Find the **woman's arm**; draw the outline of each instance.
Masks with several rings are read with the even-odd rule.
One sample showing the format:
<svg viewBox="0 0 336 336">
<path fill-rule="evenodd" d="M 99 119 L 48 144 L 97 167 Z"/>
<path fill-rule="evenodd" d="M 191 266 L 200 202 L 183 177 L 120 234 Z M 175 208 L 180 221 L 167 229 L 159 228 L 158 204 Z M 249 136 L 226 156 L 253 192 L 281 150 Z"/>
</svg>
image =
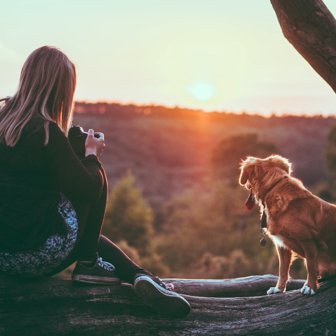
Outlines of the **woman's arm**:
<svg viewBox="0 0 336 336">
<path fill-rule="evenodd" d="M 100 170 L 101 165 L 96 155 L 91 154 L 80 160 L 75 153 L 68 139 L 55 122 L 49 122 L 49 141 L 45 148 L 46 157 L 50 170 L 55 178 L 60 190 L 70 199 L 93 201 L 99 198 L 102 188 L 104 182 L 102 174 Z"/>
</svg>

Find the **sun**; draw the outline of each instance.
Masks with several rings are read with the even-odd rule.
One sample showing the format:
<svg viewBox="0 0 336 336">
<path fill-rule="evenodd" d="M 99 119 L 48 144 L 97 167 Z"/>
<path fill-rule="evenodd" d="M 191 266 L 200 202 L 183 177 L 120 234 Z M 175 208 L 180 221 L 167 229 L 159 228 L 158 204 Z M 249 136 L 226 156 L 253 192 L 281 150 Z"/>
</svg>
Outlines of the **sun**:
<svg viewBox="0 0 336 336">
<path fill-rule="evenodd" d="M 193 97 L 200 101 L 207 101 L 213 97 L 215 90 L 213 85 L 209 83 L 205 82 L 196 82 L 189 86 L 188 91 Z"/>
</svg>

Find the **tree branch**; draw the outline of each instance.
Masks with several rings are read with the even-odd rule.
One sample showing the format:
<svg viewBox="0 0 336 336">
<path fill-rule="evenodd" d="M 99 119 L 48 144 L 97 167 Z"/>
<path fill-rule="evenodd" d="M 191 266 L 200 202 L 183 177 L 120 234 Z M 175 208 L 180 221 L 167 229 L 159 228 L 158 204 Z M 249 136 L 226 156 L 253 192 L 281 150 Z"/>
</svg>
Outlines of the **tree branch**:
<svg viewBox="0 0 336 336">
<path fill-rule="evenodd" d="M 308 62 L 315 70 L 330 86 L 336 93 L 336 22 L 334 17 L 325 5 L 322 0 L 270 0 L 275 11 L 284 35 L 286 38 L 295 48 Z"/>
<path fill-rule="evenodd" d="M 51 279 L 25 282 L 1 277 L 0 282 L 0 335 L 7 335 L 118 335 L 208 335 L 324 335 L 331 334 L 336 328 L 335 312 L 336 308 L 336 280 L 323 284 L 318 293 L 312 297 L 305 297 L 297 289 L 286 293 L 270 296 L 228 297 L 206 297 L 185 295 L 192 307 L 192 313 L 184 319 L 171 319 L 157 314 L 149 306 L 145 306 L 135 294 L 130 286 L 90 286 L 76 285 L 67 280 Z M 227 280 L 172 280 L 180 292 L 204 295 L 232 295 L 239 292 L 240 287 L 247 293 L 265 293 L 268 287 L 276 284 L 277 276 L 257 276 Z M 296 288 L 302 285 L 302 281 L 293 281 L 291 285 Z"/>
</svg>

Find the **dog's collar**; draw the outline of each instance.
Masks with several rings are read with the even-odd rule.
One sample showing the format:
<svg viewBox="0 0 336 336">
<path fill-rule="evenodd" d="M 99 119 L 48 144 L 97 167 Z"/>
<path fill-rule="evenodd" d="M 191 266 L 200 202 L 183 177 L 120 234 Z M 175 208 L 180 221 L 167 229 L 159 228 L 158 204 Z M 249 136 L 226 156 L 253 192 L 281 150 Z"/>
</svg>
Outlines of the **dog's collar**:
<svg viewBox="0 0 336 336">
<path fill-rule="evenodd" d="M 262 200 L 263 210 L 262 215 L 260 219 L 260 227 L 263 234 L 263 236 L 260 241 L 260 245 L 263 246 L 265 246 L 266 242 L 265 238 L 265 234 L 263 230 L 263 229 L 267 229 L 268 226 L 266 213 L 265 210 L 265 203 L 264 203 L 266 195 L 279 184 L 283 180 L 288 178 L 288 176 L 283 176 L 270 187 L 263 196 Z"/>
</svg>

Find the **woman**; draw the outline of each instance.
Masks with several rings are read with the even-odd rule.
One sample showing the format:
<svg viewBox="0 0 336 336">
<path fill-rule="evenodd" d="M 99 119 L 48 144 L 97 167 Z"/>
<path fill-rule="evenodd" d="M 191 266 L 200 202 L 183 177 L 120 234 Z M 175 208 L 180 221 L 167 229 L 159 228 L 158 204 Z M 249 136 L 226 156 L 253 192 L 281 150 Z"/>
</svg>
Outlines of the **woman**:
<svg viewBox="0 0 336 336">
<path fill-rule="evenodd" d="M 70 128 L 73 115 L 73 99 L 76 83 L 76 73 L 74 64 L 57 48 L 45 46 L 35 50 L 28 58 L 22 68 L 18 90 L 14 96 L 4 99 L 0 112 L 0 271 L 11 275 L 30 278 L 56 274 L 77 260 L 72 276 L 73 281 L 102 284 L 118 284 L 122 281 L 133 284 L 137 294 L 160 311 L 171 315 L 182 316 L 188 314 L 190 310 L 189 303 L 158 278 L 136 264 L 130 259 L 112 242 L 100 233 L 105 211 L 107 198 L 107 181 L 105 172 L 100 161 L 100 157 L 105 146 L 103 133 L 95 133 L 91 128 L 87 134 L 81 133 L 85 140 L 82 154 L 78 149 L 75 128 Z"/>
</svg>

